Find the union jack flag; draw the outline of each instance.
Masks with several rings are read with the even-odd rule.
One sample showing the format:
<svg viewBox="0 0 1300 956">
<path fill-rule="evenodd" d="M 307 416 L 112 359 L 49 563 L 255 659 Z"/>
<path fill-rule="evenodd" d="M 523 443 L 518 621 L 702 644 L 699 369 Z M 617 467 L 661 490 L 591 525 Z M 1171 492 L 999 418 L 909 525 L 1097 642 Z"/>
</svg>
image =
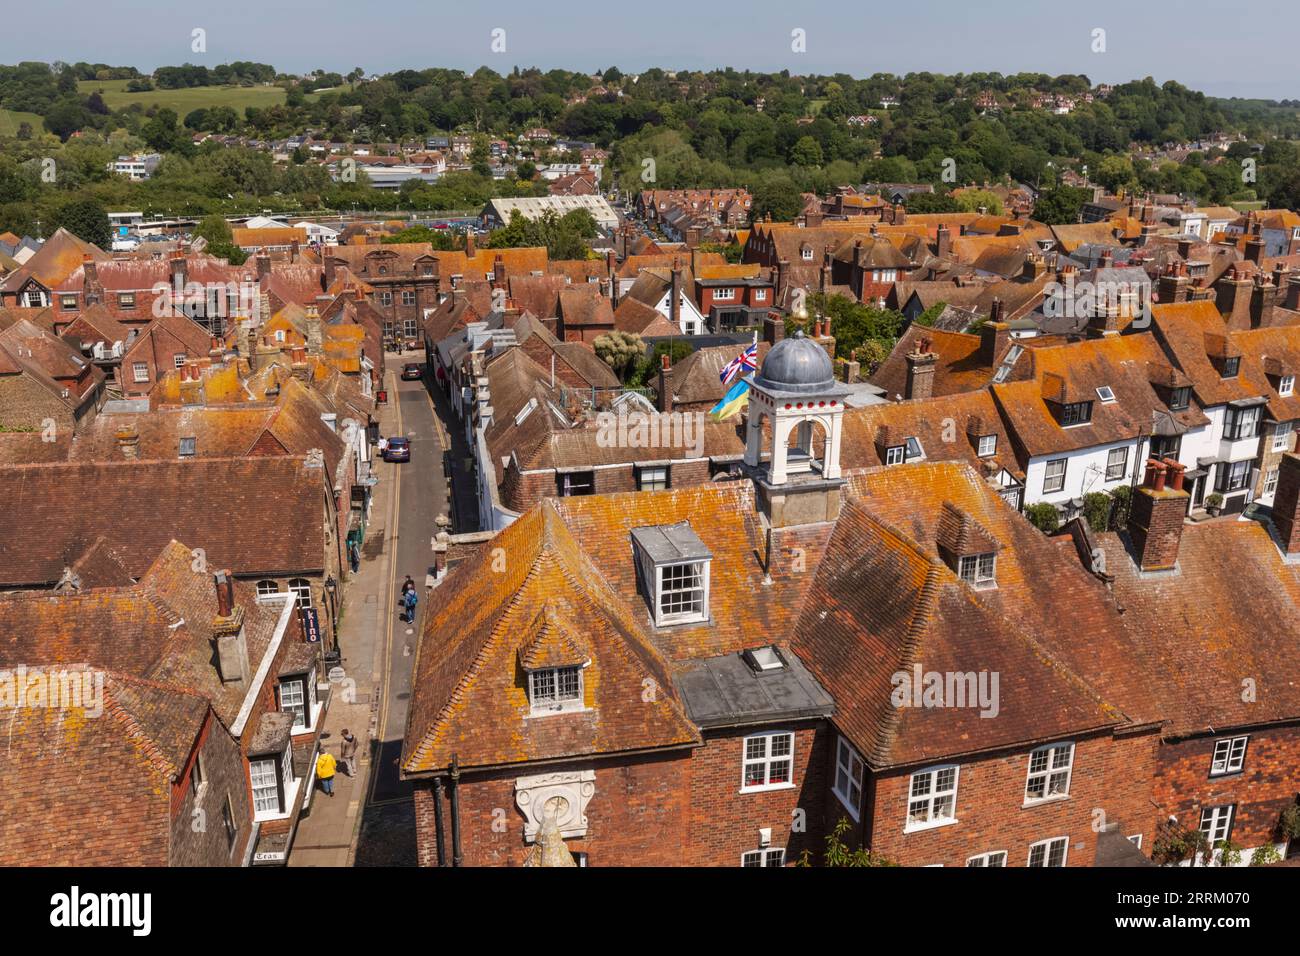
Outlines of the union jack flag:
<svg viewBox="0 0 1300 956">
<path fill-rule="evenodd" d="M 753 371 L 757 368 L 758 349 L 756 340 L 723 368 L 720 374 L 721 382 L 725 385 L 729 384 L 742 370 Z"/>
</svg>

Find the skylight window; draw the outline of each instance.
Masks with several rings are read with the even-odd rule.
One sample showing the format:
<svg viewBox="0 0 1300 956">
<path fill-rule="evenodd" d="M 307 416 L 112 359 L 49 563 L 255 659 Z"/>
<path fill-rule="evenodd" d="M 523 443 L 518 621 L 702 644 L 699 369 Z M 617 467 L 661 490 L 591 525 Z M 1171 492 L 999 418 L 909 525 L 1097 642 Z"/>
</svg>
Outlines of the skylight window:
<svg viewBox="0 0 1300 956">
<path fill-rule="evenodd" d="M 743 655 L 746 661 L 753 670 L 760 673 L 771 672 L 785 669 L 787 665 L 777 649 L 772 645 L 746 650 Z"/>
<path fill-rule="evenodd" d="M 1096 391 L 1101 401 L 1107 404 L 1115 402 L 1116 400 L 1112 387 L 1105 385 L 1097 388 Z"/>
</svg>

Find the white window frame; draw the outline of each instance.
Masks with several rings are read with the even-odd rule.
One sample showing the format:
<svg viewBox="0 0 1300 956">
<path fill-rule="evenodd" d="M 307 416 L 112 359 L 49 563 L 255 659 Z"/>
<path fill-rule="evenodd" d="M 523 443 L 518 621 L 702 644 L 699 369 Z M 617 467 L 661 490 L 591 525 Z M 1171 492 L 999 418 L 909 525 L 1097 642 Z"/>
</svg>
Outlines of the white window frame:
<svg viewBox="0 0 1300 956">
<path fill-rule="evenodd" d="M 545 668 L 528 671 L 528 689 L 531 715 L 539 716 L 583 710 L 585 694 L 583 667 L 575 665 L 561 667 Z"/>
<path fill-rule="evenodd" d="M 968 858 L 965 865 L 969 868 L 988 867 L 1006 867 L 1008 855 L 1007 851 L 991 851 L 986 853 L 976 855 Z M 999 862 L 992 862 L 995 860 Z"/>
<path fill-rule="evenodd" d="M 1210 772 L 1211 777 L 1224 776 L 1241 772 L 1244 767 L 1244 761 L 1248 747 L 1249 735 L 1219 739 L 1215 741 Z"/>
<path fill-rule="evenodd" d="M 236 819 L 232 802 L 228 791 L 222 805 L 222 819 L 228 842 L 228 852 L 232 852 L 236 843 L 239 829 L 239 825 Z"/>
<path fill-rule="evenodd" d="M 665 465 L 657 466 L 637 466 L 637 484 L 638 490 L 664 490 L 669 488 L 669 466 Z"/>
<path fill-rule="evenodd" d="M 294 594 L 296 599 L 296 609 L 301 610 L 314 608 L 314 600 L 310 581 L 302 578 L 295 578 L 288 581 L 289 592 Z"/>
<path fill-rule="evenodd" d="M 135 362 L 132 366 L 133 383 L 147 383 L 149 380 L 149 375 L 148 364 L 144 362 Z"/>
<path fill-rule="evenodd" d="M 839 736 L 837 742 L 835 771 L 833 782 L 832 791 L 856 823 L 860 818 L 865 764 L 855 749 L 844 736 Z"/>
<path fill-rule="evenodd" d="M 262 598 L 277 595 L 281 593 L 279 587 L 278 582 L 270 580 L 261 580 L 256 583 L 256 592 L 258 598 Z"/>
<path fill-rule="evenodd" d="M 1068 468 L 1068 458 L 1063 457 L 1046 461 L 1044 470 L 1043 489 L 1044 494 L 1056 493 L 1064 490 Z M 1055 486 L 1050 485 L 1054 477 L 1051 472 L 1052 466 L 1059 463 L 1061 467 L 1059 475 L 1055 476 L 1058 482 Z"/>
<path fill-rule="evenodd" d="M 774 731 L 742 737 L 742 775 L 740 792 L 745 793 L 794 788 L 794 752 L 795 736 L 793 731 Z M 787 764 L 786 779 L 772 782 L 773 764 Z M 751 767 L 762 767 L 762 783 L 749 783 Z M 775 745 L 779 740 L 787 743 L 786 753 L 774 754 Z M 751 743 L 762 742 L 762 754 L 751 755 Z"/>
<path fill-rule="evenodd" d="M 976 589 L 987 589 L 996 587 L 996 552 L 987 552 L 979 554 L 962 556 L 959 560 L 958 567 L 960 579 Z"/>
<path fill-rule="evenodd" d="M 249 761 L 250 781 L 255 819 L 279 815 L 284 812 L 283 797 L 279 775 L 280 760 L 273 756 L 254 759 Z M 268 803 L 269 797 L 268 793 L 272 788 L 274 792 L 274 807 Z"/>
<path fill-rule="evenodd" d="M 784 867 L 785 849 L 768 847 L 745 852 L 741 857 L 741 868 L 768 867 Z M 750 862 L 751 858 L 757 858 L 757 862 Z"/>
<path fill-rule="evenodd" d="M 1112 481 L 1125 479 L 1128 469 L 1128 446 L 1119 446 L 1109 449 L 1105 475 L 1105 481 Z M 1122 457 L 1116 462 L 1115 457 L 1117 453 Z"/>
<path fill-rule="evenodd" d="M 402 296 L 401 304 L 404 306 L 415 306 L 417 303 L 416 292 L 409 290 L 403 290 L 401 294 Z"/>
<path fill-rule="evenodd" d="M 1295 375 L 1285 375 L 1280 378 L 1278 392 L 1281 397 L 1289 396 L 1294 392 Z"/>
<path fill-rule="evenodd" d="M 978 457 L 983 458 L 991 457 L 996 454 L 997 442 L 997 435 L 983 435 L 979 436 L 977 453 Z"/>
<path fill-rule="evenodd" d="M 755 289 L 753 293 L 753 298 L 755 302 L 762 302 L 767 300 L 767 289 Z"/>
<path fill-rule="evenodd" d="M 173 358 L 174 369 L 180 369 L 186 364 L 187 358 L 186 353 L 174 353 Z"/>
<path fill-rule="evenodd" d="M 734 301 L 736 297 L 736 289 L 733 287 L 720 287 L 715 290 L 713 298 L 716 300 Z"/>
<path fill-rule="evenodd" d="M 1275 495 L 1280 475 L 1280 469 L 1276 469 L 1267 470 L 1263 485 L 1263 495 Z"/>
<path fill-rule="evenodd" d="M 903 464 L 906 459 L 906 445 L 900 445 L 898 446 L 891 446 L 886 449 L 886 459 L 885 464 L 888 466 Z"/>
<path fill-rule="evenodd" d="M 1024 797 L 1024 804 L 1027 806 L 1067 799 L 1070 794 L 1075 746 L 1074 742 L 1057 742 L 1033 749 L 1029 755 Z M 1031 795 L 1031 785 L 1037 780 L 1041 780 L 1043 784 L 1042 796 Z M 1064 773 L 1064 789 L 1053 792 L 1052 787 L 1053 781 L 1058 779 Z M 1046 761 L 1040 768 L 1035 769 L 1035 761 L 1041 757 Z M 1065 751 L 1064 763 L 1059 762 L 1060 751 Z"/>
<path fill-rule="evenodd" d="M 276 688 L 279 707 L 281 711 L 290 712 L 294 715 L 293 732 L 305 732 L 311 728 L 311 716 L 306 685 L 308 680 L 307 674 L 279 681 Z M 296 687 L 291 696 L 287 692 Z"/>
<path fill-rule="evenodd" d="M 663 626 L 707 621 L 709 616 L 710 582 L 710 560 L 702 560 L 655 566 L 655 601 L 654 605 L 656 626 Z M 698 584 L 687 587 L 676 587 L 665 591 L 666 572 L 689 567 L 698 568 Z M 665 611 L 665 600 L 672 595 L 693 593 L 699 591 L 699 610 Z"/>
<path fill-rule="evenodd" d="M 119 308 L 125 310 L 133 310 L 136 306 L 136 297 L 134 293 L 119 293 L 117 299 Z"/>
<path fill-rule="evenodd" d="M 913 832 L 957 823 L 956 804 L 959 787 L 959 765 L 945 764 L 926 768 L 911 775 L 908 782 L 906 823 L 903 832 Z M 950 799 L 950 808 L 947 815 L 937 815 L 935 807 L 944 798 Z M 952 770 L 951 786 L 939 789 L 939 778 L 941 774 Z M 925 819 L 914 821 L 913 805 L 925 804 Z M 922 793 L 917 793 L 918 778 L 929 777 L 928 788 Z"/>
<path fill-rule="evenodd" d="M 1027 867 L 1050 867 L 1054 865 L 1049 862 L 1054 847 L 1059 845 L 1061 853 L 1060 860 L 1056 867 L 1065 867 L 1068 859 L 1069 841 L 1069 836 L 1062 836 L 1039 841 L 1030 845 L 1027 860 Z M 1038 863 L 1033 863 L 1034 853 L 1037 848 L 1042 848 L 1042 861 Z"/>
<path fill-rule="evenodd" d="M 1290 443 L 1290 436 L 1292 429 L 1290 422 L 1278 422 L 1275 426 L 1273 435 L 1272 446 L 1272 451 L 1285 451 Z"/>
<path fill-rule="evenodd" d="M 1212 852 L 1216 849 L 1218 843 L 1230 837 L 1235 815 L 1235 804 L 1203 807 L 1198 829 L 1205 834 Z M 1222 835 L 1216 836 L 1220 831 Z"/>
</svg>

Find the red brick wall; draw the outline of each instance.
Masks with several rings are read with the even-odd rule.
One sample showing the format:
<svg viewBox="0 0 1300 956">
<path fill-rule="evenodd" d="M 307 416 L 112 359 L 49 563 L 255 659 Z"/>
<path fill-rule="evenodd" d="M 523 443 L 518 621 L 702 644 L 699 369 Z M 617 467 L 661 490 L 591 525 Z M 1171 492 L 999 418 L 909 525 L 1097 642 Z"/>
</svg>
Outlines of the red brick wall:
<svg viewBox="0 0 1300 956">
<path fill-rule="evenodd" d="M 1236 803 L 1231 839 L 1242 847 L 1253 848 L 1273 841 L 1280 814 L 1285 807 L 1295 802 L 1300 785 L 1295 768 L 1300 764 L 1300 727 L 1292 725 L 1250 733 L 1242 772 L 1210 778 L 1210 771 L 1215 740 L 1244 735 L 1226 733 L 1217 738 L 1205 737 L 1165 743 L 1160 749 L 1154 772 L 1152 795 L 1160 820 L 1175 814 L 1184 827 L 1199 828 L 1202 808 Z"/>
<path fill-rule="evenodd" d="M 827 729 L 821 722 L 795 729 L 793 787 L 789 789 L 741 793 L 743 741 L 754 729 L 723 732 L 709 736 L 704 747 L 694 751 L 691 763 L 690 830 L 685 864 L 696 866 L 740 866 L 742 854 L 760 848 L 760 828 L 771 828 L 771 848 L 786 848 L 786 865 L 795 862 L 806 848 L 816 854 L 823 845 L 823 805 L 826 786 Z M 804 811 L 799 822 L 800 832 L 793 832 L 797 809 Z"/>
<path fill-rule="evenodd" d="M 927 830 L 904 833 L 911 773 L 924 767 L 869 777 L 866 799 L 871 831 L 871 849 L 906 867 L 927 865 L 964 866 L 968 857 L 987 852 L 1006 850 L 1008 866 L 1026 866 L 1030 844 L 1049 838 L 1069 836 L 1066 866 L 1092 866 L 1100 822 L 1120 824 L 1125 836 L 1143 833 L 1143 850 L 1149 854 L 1157 815 L 1149 800 L 1149 786 L 1155 763 L 1156 736 L 1117 738 L 1107 736 L 1076 740 L 1070 798 L 1027 807 L 1023 804 L 1029 757 L 1027 750 L 960 763 L 958 783 L 956 823 Z M 838 808 L 838 799 L 829 794 L 828 801 Z"/>
<path fill-rule="evenodd" d="M 522 766 L 514 770 L 462 776 L 459 793 L 463 866 L 521 866 L 530 846 L 523 839 L 524 817 L 515 804 L 514 783 L 518 777 L 541 773 L 596 769 L 595 793 L 587 807 L 588 829 L 586 836 L 564 841 L 572 852 L 588 852 L 591 866 L 676 866 L 684 864 L 689 823 L 687 803 L 690 790 L 689 751 L 677 751 L 672 754 L 627 757 L 618 764 L 583 762 L 545 766 Z M 415 792 L 418 861 L 423 866 L 436 866 L 436 835 L 431 784 L 421 782 Z M 444 783 L 443 816 L 447 862 L 451 862 L 451 808 Z"/>
</svg>

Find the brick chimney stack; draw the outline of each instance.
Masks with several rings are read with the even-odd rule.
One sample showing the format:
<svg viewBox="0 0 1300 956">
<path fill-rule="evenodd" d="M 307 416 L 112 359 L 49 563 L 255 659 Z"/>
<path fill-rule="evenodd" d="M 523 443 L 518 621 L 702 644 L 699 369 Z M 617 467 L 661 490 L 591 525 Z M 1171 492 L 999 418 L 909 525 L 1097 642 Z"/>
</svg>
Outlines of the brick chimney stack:
<svg viewBox="0 0 1300 956">
<path fill-rule="evenodd" d="M 265 247 L 260 247 L 256 256 L 256 273 L 259 281 L 269 277 L 271 273 L 271 259 L 268 252 Z"/>
<path fill-rule="evenodd" d="M 1300 272 L 1290 274 L 1285 287 L 1285 299 L 1283 304 L 1286 309 L 1295 311 L 1300 309 Z"/>
<path fill-rule="evenodd" d="M 665 353 L 661 358 L 661 364 L 658 375 L 656 402 L 656 408 L 661 412 L 671 411 L 672 401 L 668 378 L 671 368 L 671 357 Z"/>
<path fill-rule="evenodd" d="M 938 226 L 936 232 L 936 258 L 945 259 L 949 257 L 951 249 L 951 233 L 946 224 L 941 222 Z"/>
<path fill-rule="evenodd" d="M 465 253 L 468 258 L 474 258 L 477 254 L 475 234 L 473 228 L 466 229 L 466 240 Z"/>
<path fill-rule="evenodd" d="M 1262 273 L 1256 273 L 1251 291 L 1250 306 L 1250 328 L 1267 327 L 1271 325 L 1278 292 L 1278 287 L 1269 275 Z"/>
<path fill-rule="evenodd" d="M 998 299 L 994 299 L 991 305 L 990 317 L 980 329 L 981 344 L 980 349 L 980 360 L 982 365 L 992 367 L 1006 351 L 1010 343 L 1010 327 L 1002 318 L 1004 314 L 1003 303 Z"/>
<path fill-rule="evenodd" d="M 1157 289 L 1160 304 L 1187 302 L 1190 283 L 1185 262 L 1175 262 L 1170 264 L 1158 279 Z"/>
<path fill-rule="evenodd" d="M 1183 487 L 1185 466 L 1169 460 L 1148 459 L 1143 484 L 1133 490 L 1128 527 L 1134 555 L 1141 570 L 1145 572 L 1171 570 L 1176 566 L 1183 525 L 1190 495 Z"/>
<path fill-rule="evenodd" d="M 493 271 L 493 278 L 492 282 L 493 288 L 505 288 L 506 278 L 504 260 L 503 255 L 499 252 L 494 256 Z"/>
<path fill-rule="evenodd" d="M 97 273 L 97 264 L 91 256 L 87 255 L 83 257 L 83 308 L 88 308 L 92 305 L 103 302 L 104 290 Z"/>
<path fill-rule="evenodd" d="M 1249 328 L 1252 281 L 1245 271 L 1233 264 L 1215 284 L 1216 297 L 1215 301 L 1218 311 L 1224 316 L 1230 328 L 1239 329 Z"/>
<path fill-rule="evenodd" d="M 183 253 L 173 253 L 169 263 L 172 291 L 179 296 L 183 293 L 187 278 L 187 261 Z"/>
<path fill-rule="evenodd" d="M 124 459 L 135 460 L 138 456 L 139 433 L 135 425 L 124 425 L 118 429 L 115 436 L 118 447 Z"/>
<path fill-rule="evenodd" d="M 1286 554 L 1300 557 L 1300 433 L 1296 442 L 1297 451 L 1284 454 L 1279 462 L 1279 476 L 1272 509 L 1274 526 Z"/>
<path fill-rule="evenodd" d="M 914 349 L 906 356 L 907 368 L 907 375 L 904 398 L 909 399 L 926 399 L 932 397 L 937 355 L 932 349 L 930 340 L 921 337 L 916 343 Z"/>
<path fill-rule="evenodd" d="M 233 575 L 229 569 L 216 572 L 213 579 L 217 602 L 217 612 L 212 621 L 212 634 L 216 649 L 218 673 L 223 683 L 242 681 L 251 673 L 249 663 L 247 646 L 243 628 L 243 608 L 234 604 Z"/>
<path fill-rule="evenodd" d="M 315 356 L 321 355 L 323 350 L 323 336 L 322 323 L 317 306 L 307 306 L 306 318 L 304 322 L 306 330 L 307 350 L 308 354 Z"/>
<path fill-rule="evenodd" d="M 1258 265 L 1263 258 L 1264 244 L 1260 230 L 1259 222 L 1253 222 L 1245 246 L 1244 255 L 1245 259 Z"/>
</svg>

